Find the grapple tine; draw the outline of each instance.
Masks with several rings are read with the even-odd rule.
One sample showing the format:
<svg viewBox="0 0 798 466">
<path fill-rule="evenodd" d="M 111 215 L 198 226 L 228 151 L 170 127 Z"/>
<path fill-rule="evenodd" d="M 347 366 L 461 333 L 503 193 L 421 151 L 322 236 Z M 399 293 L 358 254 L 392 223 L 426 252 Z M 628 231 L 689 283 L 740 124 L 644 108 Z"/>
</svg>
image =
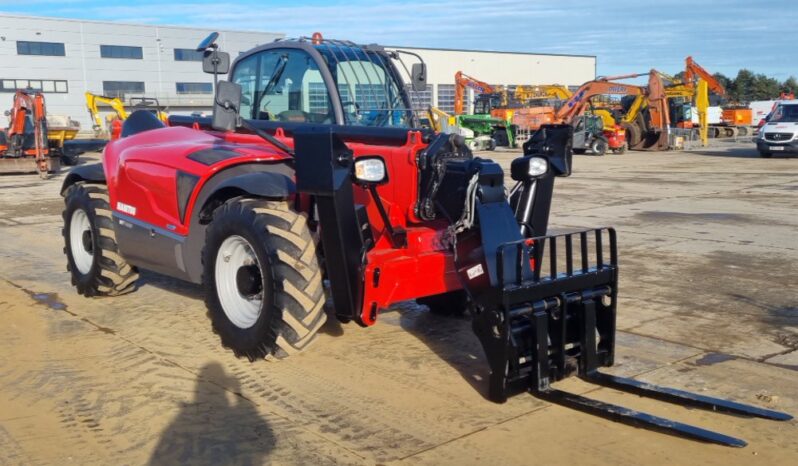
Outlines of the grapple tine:
<svg viewBox="0 0 798 466">
<path fill-rule="evenodd" d="M 723 399 L 702 395 L 673 388 L 660 386 L 628 378 L 615 376 L 595 371 L 583 377 L 583 378 L 591 382 L 644 396 L 658 399 L 664 401 L 710 410 L 744 415 L 780 421 L 786 421 L 794 418 L 789 414 Z"/>
<path fill-rule="evenodd" d="M 536 396 L 549 402 L 603 417 L 614 421 L 658 431 L 668 434 L 731 447 L 743 447 L 747 445 L 744 440 L 691 425 L 671 420 L 635 410 L 611 404 L 555 389 L 541 391 L 532 391 Z"/>
</svg>

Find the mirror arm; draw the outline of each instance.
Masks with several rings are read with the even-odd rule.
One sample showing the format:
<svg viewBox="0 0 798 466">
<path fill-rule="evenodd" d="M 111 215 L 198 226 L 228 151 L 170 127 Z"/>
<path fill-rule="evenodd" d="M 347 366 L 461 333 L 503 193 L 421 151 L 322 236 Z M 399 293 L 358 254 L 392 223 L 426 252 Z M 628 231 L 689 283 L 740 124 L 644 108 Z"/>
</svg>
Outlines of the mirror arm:
<svg viewBox="0 0 798 466">
<path fill-rule="evenodd" d="M 214 67 L 214 92 L 215 94 L 218 84 L 218 70 L 219 60 L 217 51 L 219 47 L 215 43 L 211 46 L 213 50 L 212 53 L 212 60 Z"/>
<path fill-rule="evenodd" d="M 270 134 L 256 127 L 247 120 L 243 118 L 240 118 L 240 122 L 241 126 L 251 131 L 260 137 L 269 142 L 284 152 L 292 157 L 296 156 L 294 150 Z"/>
</svg>

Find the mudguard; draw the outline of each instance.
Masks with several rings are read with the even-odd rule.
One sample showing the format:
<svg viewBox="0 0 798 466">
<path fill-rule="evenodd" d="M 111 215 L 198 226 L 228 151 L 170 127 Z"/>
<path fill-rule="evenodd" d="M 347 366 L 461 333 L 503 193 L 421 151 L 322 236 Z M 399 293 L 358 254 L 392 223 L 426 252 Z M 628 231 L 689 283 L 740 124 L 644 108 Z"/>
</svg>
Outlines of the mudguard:
<svg viewBox="0 0 798 466">
<path fill-rule="evenodd" d="M 201 283 L 201 253 L 205 238 L 205 229 L 212 216 L 213 210 L 228 199 L 245 193 L 253 197 L 277 200 L 290 198 L 297 192 L 293 177 L 293 170 L 285 164 L 264 165 L 260 164 L 245 164 L 227 169 L 216 175 L 203 186 L 195 201 L 195 207 L 190 219 L 190 233 L 183 248 L 182 262 L 176 266 L 185 275 L 181 277 L 195 283 Z"/>
<path fill-rule="evenodd" d="M 254 196 L 270 199 L 285 199 L 294 195 L 296 191 L 296 185 L 289 177 L 281 173 L 265 171 L 240 175 L 225 181 L 216 188 L 217 191 L 232 188 L 236 188 Z"/>
<path fill-rule="evenodd" d="M 68 187 L 80 181 L 105 184 L 106 182 L 106 178 L 102 163 L 98 163 L 94 164 L 84 165 L 73 168 L 65 178 L 60 192 L 62 196 Z"/>
</svg>

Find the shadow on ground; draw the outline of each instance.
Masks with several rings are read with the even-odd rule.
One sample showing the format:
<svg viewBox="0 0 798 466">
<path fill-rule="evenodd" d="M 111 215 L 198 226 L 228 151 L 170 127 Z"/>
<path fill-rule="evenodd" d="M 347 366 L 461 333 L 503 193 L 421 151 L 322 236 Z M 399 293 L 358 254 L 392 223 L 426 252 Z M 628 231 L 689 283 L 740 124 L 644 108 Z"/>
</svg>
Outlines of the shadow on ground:
<svg viewBox="0 0 798 466">
<path fill-rule="evenodd" d="M 182 405 L 179 413 L 163 433 L 149 461 L 150 466 L 190 464 L 195 465 L 210 465 L 231 464 L 252 465 L 265 463 L 269 454 L 275 447 L 275 437 L 269 425 L 257 412 L 253 403 L 240 395 L 240 382 L 234 377 L 228 376 L 220 364 L 211 362 L 202 368 L 196 382 L 194 401 Z M 229 398 L 236 400 L 230 404 Z"/>
<path fill-rule="evenodd" d="M 147 270 L 140 270 L 140 277 L 137 283 L 137 287 L 140 288 L 147 286 L 152 286 L 162 290 L 178 294 L 182 296 L 194 299 L 204 300 L 204 290 L 201 286 L 182 280 L 163 275 Z"/>
<path fill-rule="evenodd" d="M 470 316 L 457 317 L 436 315 L 428 311 L 425 306 L 416 305 L 409 309 L 400 309 L 400 324 L 402 328 L 422 342 L 442 360 L 448 364 L 460 374 L 462 378 L 488 401 L 488 395 L 490 369 L 481 344 L 472 329 Z M 508 396 L 524 391 L 524 387 L 511 385 L 508 389 Z"/>
<path fill-rule="evenodd" d="M 685 151 L 686 154 L 692 154 L 696 155 L 717 157 L 736 158 L 761 158 L 755 146 L 750 148 L 729 148 L 722 150 L 695 150 Z M 794 158 L 798 157 L 794 154 L 774 154 L 772 158 Z"/>
</svg>

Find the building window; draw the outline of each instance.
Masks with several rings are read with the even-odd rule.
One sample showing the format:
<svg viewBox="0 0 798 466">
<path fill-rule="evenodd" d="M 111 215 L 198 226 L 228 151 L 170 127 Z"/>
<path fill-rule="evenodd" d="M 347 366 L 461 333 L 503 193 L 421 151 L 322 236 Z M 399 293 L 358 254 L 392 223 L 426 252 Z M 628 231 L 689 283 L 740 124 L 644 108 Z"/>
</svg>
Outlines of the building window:
<svg viewBox="0 0 798 466">
<path fill-rule="evenodd" d="M 416 111 L 426 112 L 432 105 L 432 85 L 427 84 L 425 91 L 414 91 L 411 85 L 407 85 L 407 91 L 410 98 L 412 109 Z"/>
<path fill-rule="evenodd" d="M 177 94 L 213 94 L 213 85 L 210 83 L 199 83 L 178 82 L 176 85 L 176 90 Z"/>
<path fill-rule="evenodd" d="M 355 101 L 361 111 L 370 111 L 383 110 L 389 107 L 388 100 L 386 94 L 386 85 L 382 84 L 367 84 L 355 83 Z"/>
<path fill-rule="evenodd" d="M 438 84 L 437 95 L 438 108 L 443 111 L 451 114 L 454 113 L 454 109 L 455 85 L 451 84 Z"/>
<path fill-rule="evenodd" d="M 174 48 L 174 61 L 203 61 L 204 51 L 197 51 L 193 49 L 186 49 Z"/>
<path fill-rule="evenodd" d="M 43 42 L 17 41 L 17 53 L 20 55 L 32 55 L 55 56 L 65 56 L 65 47 L 63 43 Z"/>
<path fill-rule="evenodd" d="M 111 81 L 103 81 L 103 94 L 110 97 L 117 97 L 124 98 L 126 94 L 143 94 L 145 91 L 145 86 L 144 82 Z"/>
<path fill-rule="evenodd" d="M 309 111 L 315 113 L 323 113 L 329 108 L 328 95 L 325 83 L 321 82 L 309 82 L 308 87 Z"/>
<path fill-rule="evenodd" d="M 63 80 L 11 79 L 0 79 L 0 92 L 14 92 L 19 89 L 21 90 L 30 89 L 37 91 L 41 91 L 45 93 L 68 93 L 68 85 L 67 81 Z"/>
<path fill-rule="evenodd" d="M 101 58 L 137 59 L 143 59 L 143 51 L 142 47 L 130 46 L 104 45 L 100 45 Z"/>
</svg>

